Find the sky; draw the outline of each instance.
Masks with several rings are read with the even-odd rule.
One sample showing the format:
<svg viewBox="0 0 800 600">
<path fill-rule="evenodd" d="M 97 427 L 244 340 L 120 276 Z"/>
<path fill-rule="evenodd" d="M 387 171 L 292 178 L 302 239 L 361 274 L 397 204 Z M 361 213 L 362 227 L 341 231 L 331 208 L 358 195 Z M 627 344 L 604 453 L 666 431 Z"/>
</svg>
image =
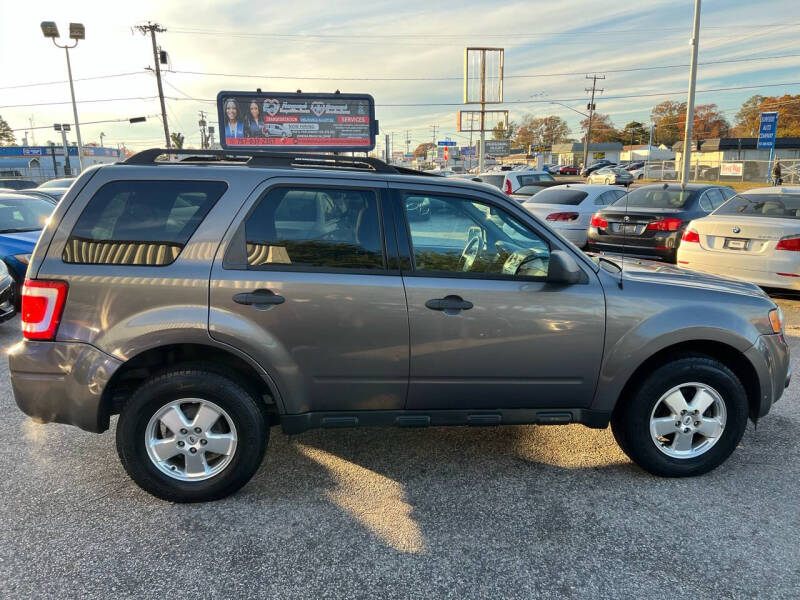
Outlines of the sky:
<svg viewBox="0 0 800 600">
<path fill-rule="evenodd" d="M 40 0 L 29 5 L 18 0 L 0 0 L 0 113 L 21 141 L 26 127 L 44 127 L 27 132 L 29 142 L 57 141 L 52 123 L 73 123 L 65 55 L 41 34 L 40 21 L 55 21 L 65 39 L 70 21 L 84 23 L 87 37 L 70 53 L 83 143 L 99 142 L 102 131 L 106 147 L 123 143 L 131 150 L 164 145 L 153 63 L 151 40 L 132 28 L 152 20 L 168 30 L 158 35 L 158 43 L 171 59 L 163 78 L 169 128 L 184 134 L 188 144 L 199 146 L 198 111 L 207 110 L 211 123 L 216 120 L 215 96 L 221 90 L 240 90 L 369 93 L 375 98 L 381 133 L 394 133 L 393 150 L 404 150 L 407 135 L 410 149 L 433 138 L 432 124 L 437 126 L 437 139 L 448 137 L 466 145 L 470 135 L 456 131 L 456 111 L 475 107 L 463 105 L 463 54 L 467 45 L 505 48 L 504 104 L 491 107 L 509 110 L 512 122 L 527 115 L 565 117 L 577 139 L 588 99 L 586 74 L 606 74 L 595 101 L 598 111 L 609 114 L 618 128 L 633 120 L 648 122 L 651 107 L 663 100 L 686 100 L 694 1 L 600 2 L 593 0 L 419 2 L 277 1 L 138 0 L 134 2 Z M 732 123 L 742 101 L 753 95 L 800 94 L 800 3 L 793 0 L 705 0 L 702 7 L 696 104 L 716 103 Z M 146 123 L 129 124 L 128 117 L 147 116 Z M 91 124 L 116 118 L 124 121 Z"/>
</svg>

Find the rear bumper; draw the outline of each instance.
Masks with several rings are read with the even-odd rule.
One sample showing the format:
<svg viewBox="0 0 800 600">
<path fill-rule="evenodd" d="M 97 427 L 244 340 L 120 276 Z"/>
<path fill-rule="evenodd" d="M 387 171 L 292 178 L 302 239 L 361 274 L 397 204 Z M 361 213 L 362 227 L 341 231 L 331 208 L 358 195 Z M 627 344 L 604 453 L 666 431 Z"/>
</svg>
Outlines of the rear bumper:
<svg viewBox="0 0 800 600">
<path fill-rule="evenodd" d="M 716 253 L 690 247 L 698 244 L 687 244 L 682 246 L 677 255 L 678 265 L 685 268 L 753 283 L 762 287 L 796 290 L 800 290 L 800 274 L 797 270 L 797 264 L 789 255 L 794 253 L 786 252 L 787 257 L 782 260 L 771 257 L 752 257 L 745 255 L 731 255 Z M 787 273 L 781 276 L 777 273 Z"/>
<path fill-rule="evenodd" d="M 658 232 L 652 237 L 643 238 L 639 236 L 628 236 L 601 234 L 596 227 L 590 227 L 587 232 L 589 248 L 593 250 L 619 254 L 623 253 L 627 256 L 636 256 L 644 258 L 656 259 L 674 263 L 676 259 L 676 252 L 679 245 L 682 232 Z"/>
<path fill-rule="evenodd" d="M 784 336 L 781 334 L 761 335 L 756 342 L 745 354 L 757 371 L 760 385 L 760 399 L 750 415 L 754 418 L 760 418 L 767 414 L 774 403 L 779 400 L 791 379 L 790 352 Z"/>
<path fill-rule="evenodd" d="M 74 425 L 88 431 L 101 432 L 108 428 L 109 415 L 102 403 L 102 395 L 107 383 L 122 363 L 116 359 L 87 344 L 76 342 L 51 342 L 23 340 L 8 350 L 9 368 L 15 401 L 21 410 L 38 422 L 54 422 Z"/>
</svg>

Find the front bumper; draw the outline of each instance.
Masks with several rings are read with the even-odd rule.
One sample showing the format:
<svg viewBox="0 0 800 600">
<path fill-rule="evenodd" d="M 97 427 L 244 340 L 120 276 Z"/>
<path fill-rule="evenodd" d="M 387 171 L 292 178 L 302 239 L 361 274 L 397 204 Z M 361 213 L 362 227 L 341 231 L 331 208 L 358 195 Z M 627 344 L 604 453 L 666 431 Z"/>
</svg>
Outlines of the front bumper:
<svg viewBox="0 0 800 600">
<path fill-rule="evenodd" d="M 15 282 L 9 275 L 5 275 L 0 281 L 0 323 L 4 322 L 13 317 L 16 311 L 14 306 L 13 299 Z"/>
<path fill-rule="evenodd" d="M 791 380 L 790 351 L 783 334 L 761 335 L 756 342 L 745 354 L 757 371 L 760 387 L 760 396 L 759 401 L 752 411 L 752 418 L 760 418 L 767 414 L 774 403 L 778 401 Z"/>
<path fill-rule="evenodd" d="M 23 412 L 40 422 L 54 422 L 74 425 L 88 431 L 101 432 L 108 428 L 109 414 L 102 402 L 103 390 L 122 362 L 88 344 L 77 342 L 52 342 L 23 340 L 8 350 L 9 368 L 15 401 Z"/>
</svg>

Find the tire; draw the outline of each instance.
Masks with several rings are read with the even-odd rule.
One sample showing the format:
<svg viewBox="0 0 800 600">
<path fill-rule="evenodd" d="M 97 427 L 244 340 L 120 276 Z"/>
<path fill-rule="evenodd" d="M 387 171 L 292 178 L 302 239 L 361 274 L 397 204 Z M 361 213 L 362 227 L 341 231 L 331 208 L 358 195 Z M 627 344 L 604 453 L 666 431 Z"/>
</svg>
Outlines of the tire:
<svg viewBox="0 0 800 600">
<path fill-rule="evenodd" d="M 144 382 L 125 405 L 120 415 L 116 432 L 117 451 L 123 466 L 128 474 L 142 489 L 159 498 L 173 502 L 197 502 L 217 500 L 232 494 L 246 484 L 259 468 L 268 442 L 269 431 L 265 412 L 253 390 L 239 384 L 213 367 L 207 369 L 192 365 L 167 370 Z M 160 423 L 155 416 L 173 404 L 179 404 L 186 411 L 185 416 L 190 417 L 192 408 L 199 404 L 175 402 L 194 398 L 215 410 L 219 409 L 220 415 L 214 426 L 218 431 L 204 431 L 199 435 L 178 438 L 186 440 L 184 448 L 195 442 L 202 455 L 207 458 L 205 463 L 208 474 L 193 480 L 181 480 L 175 477 L 189 477 L 188 454 L 182 451 L 168 461 L 157 463 L 148 449 L 153 423 Z M 217 438 L 233 439 L 232 451 L 221 454 L 207 454 L 198 443 L 211 444 Z M 184 461 L 185 474 L 181 474 L 181 461 Z M 169 428 L 165 437 L 171 439 Z M 172 436 L 179 437 L 178 432 L 172 432 Z"/>
<path fill-rule="evenodd" d="M 606 178 L 605 180 L 605 184 L 608 185 L 612 184 L 611 183 L 610 179 Z"/>
<path fill-rule="evenodd" d="M 681 477 L 701 475 L 715 469 L 729 457 L 743 436 L 748 418 L 748 404 L 745 389 L 735 374 L 719 361 L 703 355 L 683 355 L 659 367 L 624 398 L 615 409 L 611 422 L 613 434 L 621 449 L 639 466 L 653 475 L 665 477 Z M 680 432 L 669 433 L 655 440 L 651 433 L 651 418 L 668 420 L 685 418 L 711 420 L 717 410 L 716 419 L 725 422 L 721 434 L 709 439 L 691 429 L 687 435 L 691 449 L 683 456 L 678 457 L 667 453 L 678 453 L 673 448 Z M 689 414 L 685 417 L 672 415 L 668 418 L 662 411 L 671 412 L 663 399 L 673 393 L 678 386 L 684 386 L 679 393 L 685 397 L 694 388 L 696 394 L 701 390 L 717 399 L 699 417 Z M 692 394 L 687 400 L 690 409 L 695 398 Z M 685 431 L 702 421 L 693 421 Z M 696 445 L 701 452 L 694 455 Z M 711 444 L 703 451 L 703 444 Z"/>
</svg>

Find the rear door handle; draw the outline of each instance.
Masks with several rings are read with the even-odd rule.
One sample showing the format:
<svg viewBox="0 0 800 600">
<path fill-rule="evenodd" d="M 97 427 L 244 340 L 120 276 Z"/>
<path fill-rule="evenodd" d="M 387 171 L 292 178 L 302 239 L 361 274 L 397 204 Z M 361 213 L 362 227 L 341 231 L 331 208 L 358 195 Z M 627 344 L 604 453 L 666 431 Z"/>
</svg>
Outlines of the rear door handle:
<svg viewBox="0 0 800 600">
<path fill-rule="evenodd" d="M 474 307 L 471 302 L 463 300 L 460 296 L 454 295 L 445 296 L 447 297 L 428 300 L 425 304 L 426 307 L 432 310 L 437 310 L 447 312 L 456 312 L 462 310 L 468 310 Z"/>
<path fill-rule="evenodd" d="M 263 289 L 259 289 L 252 292 L 239 293 L 233 296 L 234 302 L 245 305 L 251 305 L 258 309 L 263 309 L 268 308 L 273 305 L 281 304 L 285 302 L 285 297 L 275 294 L 271 290 Z"/>
</svg>

